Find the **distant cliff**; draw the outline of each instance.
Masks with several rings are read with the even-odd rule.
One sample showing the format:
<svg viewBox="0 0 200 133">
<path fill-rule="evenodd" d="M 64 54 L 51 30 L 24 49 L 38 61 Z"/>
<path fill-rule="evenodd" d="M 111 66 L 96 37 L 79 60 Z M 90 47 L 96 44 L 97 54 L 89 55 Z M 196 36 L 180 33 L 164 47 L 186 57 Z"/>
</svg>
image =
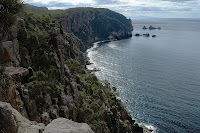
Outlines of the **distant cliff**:
<svg viewBox="0 0 200 133">
<path fill-rule="evenodd" d="M 0 132 L 12 133 L 24 129 L 23 131 L 37 128 L 35 133 L 39 133 L 50 126 L 45 127 L 38 123 L 48 124 L 57 126 L 57 122 L 65 123 L 66 119 L 60 122 L 60 117 L 71 119 L 74 121 L 87 123 L 95 133 L 142 133 L 143 129 L 133 119 L 120 100 L 112 92 L 109 83 L 102 84 L 92 72 L 85 68 L 86 60 L 84 54 L 79 48 L 84 48 L 89 47 L 86 42 L 92 42 L 96 40 L 111 38 L 126 37 L 125 35 L 132 30 L 125 18 L 119 14 L 115 15 L 105 9 L 94 9 L 94 11 L 87 11 L 92 9 L 85 8 L 86 11 L 79 11 L 76 14 L 72 9 L 68 10 L 69 18 L 65 19 L 59 16 L 64 16 L 59 13 L 48 15 L 50 14 L 35 14 L 27 12 L 22 12 L 17 15 L 20 9 L 12 14 L 6 15 L 5 19 L 0 19 L 1 24 L 0 31 L 0 101 L 5 102 L 0 104 Z M 5 9 L 9 11 L 18 8 L 15 6 L 18 0 L 11 0 L 2 5 L 10 4 Z M 84 43 L 74 34 L 84 35 L 82 39 Z M 67 24 L 68 21 L 72 21 L 70 29 Z M 10 23 L 3 20 L 12 20 Z M 101 31 L 107 31 L 111 33 L 105 32 L 101 33 Z M 27 120 L 28 119 L 36 122 L 31 122 Z M 60 17 L 55 20 L 55 16 Z M 12 111 L 17 113 L 12 115 Z M 11 109 L 10 104 L 15 110 Z M 104 30 L 103 28 L 104 24 L 106 24 Z M 108 17 L 110 14 L 113 18 Z M 114 19 L 116 16 L 119 20 Z M 96 35 L 99 39 L 95 39 Z M 71 29 L 80 31 L 73 31 Z M 48 131 L 53 129 L 51 127 Z M 13 17 L 17 16 L 14 20 Z M 85 128 L 89 130 L 90 128 Z"/>
<path fill-rule="evenodd" d="M 72 32 L 83 41 L 86 45 L 84 48 L 80 48 L 84 51 L 85 50 L 92 45 L 93 42 L 103 40 L 107 40 L 118 39 L 116 40 L 127 38 L 132 36 L 131 32 L 133 29 L 131 21 L 131 19 L 128 19 L 124 16 L 108 9 L 102 8 L 86 8 L 82 7 L 84 8 L 74 8 L 68 9 L 62 12 L 55 15 L 55 19 L 56 18 L 61 20 L 62 27 L 65 32 Z"/>
</svg>

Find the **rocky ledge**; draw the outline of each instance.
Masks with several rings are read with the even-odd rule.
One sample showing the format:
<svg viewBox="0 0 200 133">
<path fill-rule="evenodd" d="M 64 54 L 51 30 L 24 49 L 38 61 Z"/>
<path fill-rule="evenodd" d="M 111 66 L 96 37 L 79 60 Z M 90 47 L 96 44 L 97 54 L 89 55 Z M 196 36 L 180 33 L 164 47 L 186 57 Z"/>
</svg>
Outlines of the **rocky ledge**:
<svg viewBox="0 0 200 133">
<path fill-rule="evenodd" d="M 22 116 L 18 111 L 13 108 L 12 107 L 9 103 L 1 102 L 0 103 L 0 132 L 5 133 L 94 133 L 88 124 L 74 122 L 68 119 L 64 118 L 59 118 L 54 120 L 45 127 L 46 126 L 42 123 L 38 123 L 34 121 L 31 121 Z"/>
</svg>

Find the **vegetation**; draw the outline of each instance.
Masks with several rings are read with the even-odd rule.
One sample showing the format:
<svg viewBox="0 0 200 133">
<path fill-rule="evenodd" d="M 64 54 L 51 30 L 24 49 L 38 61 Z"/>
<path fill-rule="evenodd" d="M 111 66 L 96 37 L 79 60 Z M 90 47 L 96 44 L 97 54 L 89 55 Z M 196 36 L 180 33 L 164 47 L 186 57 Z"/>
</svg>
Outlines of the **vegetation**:
<svg viewBox="0 0 200 133">
<path fill-rule="evenodd" d="M 117 99 L 115 95 L 111 92 L 111 88 L 107 86 L 103 86 L 98 80 L 95 75 L 89 73 L 89 71 L 87 70 L 80 64 L 76 61 L 71 60 L 68 64 L 69 67 L 75 78 L 78 85 L 79 94 L 80 100 L 80 104 L 78 116 L 78 122 L 83 122 L 88 123 L 95 132 L 99 133 L 103 133 L 108 131 L 108 128 L 112 133 L 117 132 L 117 130 L 121 132 L 119 133 L 123 133 L 127 132 L 127 125 L 130 125 L 129 121 L 125 120 L 124 120 L 123 116 L 125 113 L 124 108 L 125 108 L 122 104 L 120 100 Z M 117 124 L 121 125 L 121 126 L 118 130 L 117 128 Z"/>
<path fill-rule="evenodd" d="M 56 18 L 67 18 L 71 15 L 75 15 L 73 16 L 75 17 L 79 16 L 81 19 L 85 19 L 84 18 L 83 14 L 87 14 L 88 16 L 86 17 L 91 18 L 93 18 L 89 20 L 89 24 L 88 26 L 88 22 L 84 22 L 84 20 L 83 21 L 83 25 L 84 25 L 79 31 L 72 29 L 74 28 L 71 29 L 73 33 L 77 36 L 86 44 L 88 44 L 88 36 L 91 36 L 89 29 L 92 29 L 92 36 L 93 38 L 97 37 L 103 39 L 107 39 L 110 34 L 114 31 L 117 32 L 121 30 L 126 31 L 132 31 L 133 29 L 132 24 L 130 19 L 126 19 L 126 17 L 120 14 L 115 12 L 108 9 L 100 8 L 92 8 L 86 7 L 88 8 L 83 7 L 81 8 L 74 8 L 68 9 L 64 11 L 57 13 L 56 12 L 53 16 Z M 77 17 L 76 19 L 72 19 L 70 20 L 72 24 L 76 21 Z M 80 32 L 80 31 L 84 31 L 85 32 Z"/>
<path fill-rule="evenodd" d="M 76 17 L 78 17 L 78 19 L 82 19 L 82 24 L 83 26 L 77 30 L 75 30 L 71 28 L 72 33 L 76 35 L 79 38 L 87 45 L 92 42 L 87 41 L 89 36 L 90 36 L 93 38 L 97 37 L 101 39 L 107 39 L 110 34 L 114 31 L 117 32 L 121 30 L 129 32 L 133 30 L 132 24 L 130 19 L 128 19 L 124 16 L 116 12 L 103 8 L 96 8 L 86 7 L 72 8 L 64 10 L 47 10 L 47 8 L 41 7 L 36 7 L 28 5 L 26 5 L 26 9 L 27 11 L 31 11 L 33 13 L 40 13 L 38 12 L 45 14 L 51 14 L 52 17 L 58 19 L 62 18 L 66 19 L 71 18 L 68 16 L 73 15 L 74 19 L 69 19 L 70 23 L 69 24 L 73 25 L 77 19 Z M 81 49 L 81 51 L 84 51 L 87 47 L 80 46 L 77 47 Z M 86 14 L 88 15 L 89 25 L 84 18 Z M 91 35 L 91 33 L 90 29 L 92 29 L 92 36 Z"/>
<path fill-rule="evenodd" d="M 64 90 L 64 86 L 57 80 L 58 79 L 52 78 L 52 76 L 50 72 L 49 75 L 46 75 L 44 72 L 40 71 L 36 71 L 33 76 L 29 78 L 29 82 L 26 85 L 26 87 L 29 91 L 30 96 L 35 99 L 39 112 L 41 113 L 43 112 L 41 112 L 44 106 L 43 104 L 45 99 L 44 100 L 45 94 L 50 94 L 52 98 L 56 98 L 60 96 L 61 92 L 65 91 Z"/>
<path fill-rule="evenodd" d="M 23 4 L 18 1 L 20 0 L 1 0 L 0 7 L 0 26 L 1 24 L 0 32 L 3 33 L 1 32 L 6 32 L 9 26 L 10 26 L 15 23 L 16 19 L 16 14 L 20 12 L 22 10 L 23 6 Z"/>
<path fill-rule="evenodd" d="M 98 36 L 104 38 L 108 36 L 112 31 L 125 30 L 130 31 L 132 26 L 130 26 L 128 20 L 121 15 L 106 9 L 82 8 L 74 8 L 63 11 L 57 11 L 50 15 L 48 10 L 43 8 L 35 8 L 39 11 L 44 9 L 45 14 L 39 14 L 24 12 L 19 15 L 25 21 L 25 27 L 18 27 L 18 34 L 17 38 L 19 42 L 21 62 L 20 67 L 32 67 L 35 72 L 26 80 L 23 83 L 28 91 L 30 98 L 35 100 L 39 114 L 39 116 L 45 111 L 47 111 L 47 106 L 45 106 L 45 97 L 48 93 L 51 99 L 55 98 L 60 99 L 62 93 L 66 93 L 66 95 L 70 95 L 75 102 L 70 103 L 77 107 L 77 113 L 69 113 L 69 118 L 73 118 L 73 115 L 77 115 L 77 122 L 87 122 L 95 132 L 100 133 L 109 132 L 113 133 L 117 132 L 124 133 L 130 131 L 129 126 L 131 122 L 130 117 L 120 100 L 112 93 L 111 88 L 100 83 L 95 75 L 90 73 L 90 71 L 85 68 L 83 54 L 79 49 L 84 49 L 84 45 L 81 39 L 86 42 L 87 34 L 84 35 L 83 32 L 65 33 L 63 31 L 60 20 L 54 18 L 59 18 L 74 12 L 94 14 L 95 18 L 90 21 L 90 26 L 92 27 L 94 36 Z M 9 3 L 7 7 L 10 14 L 4 18 L 7 21 L 21 10 L 22 5 L 15 0 L 3 0 L 4 4 L 3 7 L 7 8 L 5 3 Z M 10 83 L 9 77 L 5 73 L 5 69 L 0 66 L 0 89 L 4 89 L 9 87 Z M 30 7 L 32 11 L 37 13 L 34 7 Z M 77 85 L 77 88 L 72 86 L 75 81 Z M 17 101 L 17 105 L 22 105 L 21 101 Z M 62 103 L 58 101 L 58 106 Z M 27 61 L 29 56 L 30 63 Z M 15 9 L 15 13 L 11 11 Z M 78 91 L 78 95 L 76 95 L 76 91 Z M 8 25 L 13 24 L 14 21 Z M 70 112 L 76 112 L 73 110 Z M 15 7 L 17 5 L 20 7 Z"/>
</svg>

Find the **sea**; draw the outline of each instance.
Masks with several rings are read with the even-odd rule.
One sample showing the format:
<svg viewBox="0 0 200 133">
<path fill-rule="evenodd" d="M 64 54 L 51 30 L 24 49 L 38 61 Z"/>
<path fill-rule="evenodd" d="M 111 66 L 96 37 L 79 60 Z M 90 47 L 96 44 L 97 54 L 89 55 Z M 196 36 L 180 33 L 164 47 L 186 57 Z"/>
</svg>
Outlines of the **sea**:
<svg viewBox="0 0 200 133">
<path fill-rule="evenodd" d="M 140 36 L 135 36 L 127 39 L 105 43 L 94 43 L 94 46 L 88 50 L 88 56 L 93 64 L 88 66 L 88 69 L 92 69 L 96 68 L 102 70 L 94 73 L 102 81 L 106 80 L 110 82 L 112 86 L 117 87 L 117 95 L 124 103 L 134 119 L 139 123 L 147 126 L 152 129 L 157 133 L 200 133 L 200 19 L 153 19 L 133 19 L 132 21 L 134 27 L 133 34 L 150 34 L 150 37 Z M 150 29 L 142 30 L 143 26 L 149 27 L 151 25 L 154 27 L 161 27 L 161 29 L 149 30 Z M 152 35 L 156 35 L 156 37 L 152 37 Z"/>
</svg>

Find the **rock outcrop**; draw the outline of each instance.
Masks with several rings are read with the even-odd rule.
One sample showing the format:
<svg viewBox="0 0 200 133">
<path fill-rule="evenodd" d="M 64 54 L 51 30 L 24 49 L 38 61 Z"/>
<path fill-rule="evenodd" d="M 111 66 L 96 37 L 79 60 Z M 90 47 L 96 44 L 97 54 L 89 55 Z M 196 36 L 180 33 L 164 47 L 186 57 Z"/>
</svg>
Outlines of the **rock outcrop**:
<svg viewBox="0 0 200 133">
<path fill-rule="evenodd" d="M 7 33 L 7 35 L 1 40 L 0 41 L 0 59 L 1 57 L 0 64 L 7 62 L 5 63 L 7 63 L 14 66 L 19 66 L 20 60 L 21 60 L 19 54 L 19 44 L 17 38 L 16 40 L 17 34 L 17 30 L 16 26 L 12 26 L 11 28 L 10 26 L 9 32 L 11 33 Z"/>
<path fill-rule="evenodd" d="M 0 102 L 0 132 L 5 133 L 48 133 L 94 133 L 88 124 L 74 122 L 65 118 L 59 118 L 54 120 L 49 124 L 45 127 L 45 125 L 41 123 L 33 122 L 35 121 L 30 121 L 21 115 L 18 111 L 11 107 L 12 106 L 8 103 Z"/>
<path fill-rule="evenodd" d="M 6 132 L 30 133 L 34 132 L 36 133 L 44 131 L 51 132 L 50 129 L 54 128 L 62 125 L 65 131 L 84 132 L 90 132 L 94 131 L 98 133 L 106 132 L 111 133 L 142 132 L 143 128 L 137 125 L 119 99 L 112 93 L 110 88 L 99 82 L 96 76 L 92 74 L 85 67 L 87 61 L 84 55 L 80 50 L 84 51 L 90 46 L 92 42 L 99 40 L 120 39 L 131 36 L 132 25 L 131 20 L 127 20 L 124 16 L 106 9 L 80 8 L 76 9 L 69 9 L 73 12 L 65 12 L 64 16 L 57 15 L 57 19 L 53 19 L 48 15 L 37 15 L 26 13 L 21 13 L 24 19 L 17 19 L 17 22 L 10 29 L 8 34 L 0 34 L 0 93 L 0 101 L 11 103 L 11 106 L 1 102 L 1 115 L 0 124 L 2 130 Z M 77 124 L 65 119 L 57 119 L 63 117 L 77 122 L 90 124 L 91 130 L 87 124 Z M 66 122 L 76 127 L 68 130 L 69 126 L 64 126 Z M 7 122 L 10 128 L 7 128 L 2 121 Z M 85 45 L 81 40 L 86 41 Z M 7 114 L 11 117 L 6 118 Z M 61 132 L 64 130 L 58 131 L 55 132 Z M 77 36 L 81 38 L 80 40 Z"/>
<path fill-rule="evenodd" d="M 40 133 L 44 128 L 44 124 L 41 123 L 39 124 L 35 122 L 32 122 L 27 119 L 21 115 L 18 111 L 11 107 L 12 106 L 8 103 L 0 102 L 0 128 L 1 132 L 6 133 Z"/>
<path fill-rule="evenodd" d="M 88 124 L 82 123 L 73 122 L 73 121 L 63 118 L 60 118 L 53 120 L 51 123 L 46 126 L 44 132 L 42 133 L 94 133 L 91 128 L 90 128 Z"/>
</svg>

